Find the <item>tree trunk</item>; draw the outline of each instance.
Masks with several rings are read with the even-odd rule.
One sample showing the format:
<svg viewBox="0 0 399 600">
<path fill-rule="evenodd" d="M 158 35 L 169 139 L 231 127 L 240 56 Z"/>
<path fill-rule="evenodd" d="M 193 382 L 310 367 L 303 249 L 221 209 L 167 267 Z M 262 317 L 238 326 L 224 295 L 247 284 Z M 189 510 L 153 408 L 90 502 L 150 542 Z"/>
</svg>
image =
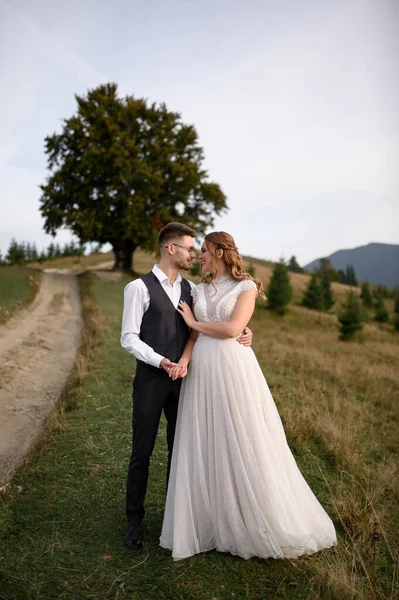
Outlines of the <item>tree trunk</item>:
<svg viewBox="0 0 399 600">
<path fill-rule="evenodd" d="M 136 248 L 135 244 L 130 240 L 121 240 L 113 244 L 113 249 L 115 260 L 113 270 L 122 270 L 128 272 L 133 272 L 133 254 Z"/>
</svg>

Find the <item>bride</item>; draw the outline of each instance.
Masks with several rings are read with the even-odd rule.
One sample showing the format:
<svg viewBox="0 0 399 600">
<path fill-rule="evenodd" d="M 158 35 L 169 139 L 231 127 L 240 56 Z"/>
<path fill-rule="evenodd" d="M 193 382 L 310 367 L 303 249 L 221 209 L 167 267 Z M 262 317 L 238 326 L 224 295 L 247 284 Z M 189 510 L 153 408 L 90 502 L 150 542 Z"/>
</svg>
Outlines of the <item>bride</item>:
<svg viewBox="0 0 399 600">
<path fill-rule="evenodd" d="M 171 468 L 160 546 L 172 550 L 173 559 L 178 560 L 213 549 L 247 558 L 255 556 L 263 558 L 294 558 L 304 554 L 310 554 L 335 544 L 336 536 L 333 523 L 312 492 L 299 470 L 288 446 L 281 421 L 267 384 L 252 349 L 234 342 L 252 317 L 257 295 L 264 296 L 261 282 L 245 272 L 232 236 L 223 232 L 213 232 L 206 236 L 201 251 L 200 259 L 202 272 L 209 273 L 193 291 L 194 315 L 186 303 L 181 302 L 178 311 L 191 329 L 191 335 L 179 363 L 170 373 L 171 378 L 185 377 L 181 389 Z"/>
</svg>

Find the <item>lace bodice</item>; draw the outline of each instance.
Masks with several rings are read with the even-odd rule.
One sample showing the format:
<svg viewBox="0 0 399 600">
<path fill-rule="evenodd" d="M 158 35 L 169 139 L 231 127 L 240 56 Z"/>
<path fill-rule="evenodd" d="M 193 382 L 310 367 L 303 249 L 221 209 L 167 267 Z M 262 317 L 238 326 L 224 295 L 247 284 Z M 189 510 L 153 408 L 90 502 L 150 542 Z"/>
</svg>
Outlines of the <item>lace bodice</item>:
<svg viewBox="0 0 399 600">
<path fill-rule="evenodd" d="M 252 287 L 256 288 L 256 284 L 251 280 L 246 280 L 238 281 L 227 275 L 216 279 L 214 282 L 215 287 L 211 284 L 201 283 L 193 289 L 191 293 L 195 302 L 194 311 L 197 320 L 203 322 L 223 322 L 230 321 L 238 298 L 241 292 Z"/>
</svg>

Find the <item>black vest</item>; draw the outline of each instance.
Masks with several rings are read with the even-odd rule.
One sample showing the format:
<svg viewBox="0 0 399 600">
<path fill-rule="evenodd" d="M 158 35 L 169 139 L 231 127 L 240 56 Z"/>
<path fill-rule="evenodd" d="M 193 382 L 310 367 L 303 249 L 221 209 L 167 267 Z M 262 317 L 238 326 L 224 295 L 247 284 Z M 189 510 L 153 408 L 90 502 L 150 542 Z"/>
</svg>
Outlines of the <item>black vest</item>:
<svg viewBox="0 0 399 600">
<path fill-rule="evenodd" d="M 189 329 L 181 315 L 177 311 L 154 273 L 150 272 L 143 276 L 141 278 L 148 290 L 150 298 L 150 303 L 148 308 L 144 314 L 140 330 L 140 339 L 151 347 L 157 353 L 174 362 L 178 362 L 184 349 L 189 336 Z M 191 288 L 188 280 L 182 279 L 181 284 L 181 293 L 180 300 L 185 302 L 192 308 Z M 141 361 L 137 360 L 137 366 L 140 371 L 144 367 L 159 372 L 159 369 L 146 364 Z"/>
</svg>

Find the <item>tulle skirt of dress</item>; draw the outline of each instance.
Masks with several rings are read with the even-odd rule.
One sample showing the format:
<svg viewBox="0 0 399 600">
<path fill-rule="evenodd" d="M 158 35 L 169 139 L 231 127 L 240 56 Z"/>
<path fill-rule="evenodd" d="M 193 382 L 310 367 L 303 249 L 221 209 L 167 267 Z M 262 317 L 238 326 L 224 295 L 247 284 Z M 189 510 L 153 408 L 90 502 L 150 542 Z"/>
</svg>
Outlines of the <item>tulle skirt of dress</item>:
<svg viewBox="0 0 399 600">
<path fill-rule="evenodd" d="M 172 556 L 176 560 L 214 549 L 247 558 L 255 556 L 265 558 L 294 558 L 304 554 L 310 554 L 334 545 L 336 538 L 333 523 L 312 492 L 299 470 L 286 441 L 284 430 L 270 391 L 252 349 L 241 345 L 235 339 L 222 340 L 200 335 L 195 345 L 188 375 L 182 383 L 171 469 L 160 546 L 172 550 Z"/>
</svg>

